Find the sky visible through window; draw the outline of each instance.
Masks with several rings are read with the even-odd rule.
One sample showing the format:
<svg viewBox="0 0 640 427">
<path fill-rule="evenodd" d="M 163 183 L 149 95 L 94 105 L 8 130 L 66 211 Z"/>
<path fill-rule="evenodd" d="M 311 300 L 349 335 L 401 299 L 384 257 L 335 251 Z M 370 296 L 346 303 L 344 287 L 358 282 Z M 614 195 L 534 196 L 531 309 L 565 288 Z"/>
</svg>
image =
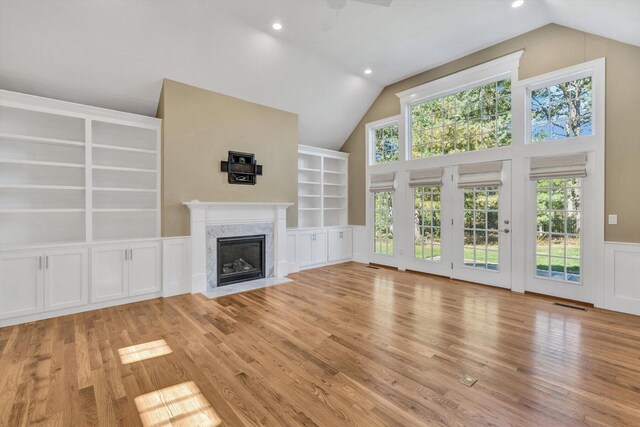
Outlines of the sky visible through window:
<svg viewBox="0 0 640 427">
<path fill-rule="evenodd" d="M 531 91 L 531 142 L 537 142 L 563 139 L 571 137 L 592 135 L 592 77 L 584 78 L 557 84 Z"/>
</svg>

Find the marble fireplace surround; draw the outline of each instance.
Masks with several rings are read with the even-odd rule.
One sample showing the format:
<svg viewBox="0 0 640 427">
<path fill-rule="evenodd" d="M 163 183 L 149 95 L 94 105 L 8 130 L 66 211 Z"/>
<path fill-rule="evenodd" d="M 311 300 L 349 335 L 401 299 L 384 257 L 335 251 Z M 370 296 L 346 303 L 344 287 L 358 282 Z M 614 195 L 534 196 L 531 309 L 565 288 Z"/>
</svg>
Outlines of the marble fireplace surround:
<svg viewBox="0 0 640 427">
<path fill-rule="evenodd" d="M 213 289 L 217 287 L 217 238 L 261 235 L 265 235 L 265 278 L 272 278 L 274 274 L 273 223 L 265 223 L 259 224 L 255 224 L 240 224 L 206 225 L 207 241 L 206 239 L 207 249 L 206 261 L 207 283 L 208 289 Z"/>
<path fill-rule="evenodd" d="M 192 260 L 191 293 L 205 292 L 216 287 L 216 249 L 209 251 L 211 243 L 215 246 L 217 237 L 237 236 L 261 234 L 266 234 L 265 251 L 266 249 L 267 277 L 281 278 L 288 274 L 286 256 L 287 252 L 286 243 L 286 209 L 293 203 L 263 202 L 209 202 L 192 201 L 182 203 L 190 209 L 191 256 Z M 268 258 L 271 251 L 271 264 Z"/>
</svg>

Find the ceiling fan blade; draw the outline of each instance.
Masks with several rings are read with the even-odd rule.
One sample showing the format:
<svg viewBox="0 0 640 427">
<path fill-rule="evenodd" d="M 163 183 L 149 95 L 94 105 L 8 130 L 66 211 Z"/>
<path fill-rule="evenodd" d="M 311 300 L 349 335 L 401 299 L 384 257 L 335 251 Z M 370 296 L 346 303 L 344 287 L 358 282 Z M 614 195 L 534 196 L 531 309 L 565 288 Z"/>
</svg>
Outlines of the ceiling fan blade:
<svg viewBox="0 0 640 427">
<path fill-rule="evenodd" d="M 391 4 L 393 0 L 354 0 L 354 1 L 367 4 L 378 6 L 389 7 Z"/>
</svg>

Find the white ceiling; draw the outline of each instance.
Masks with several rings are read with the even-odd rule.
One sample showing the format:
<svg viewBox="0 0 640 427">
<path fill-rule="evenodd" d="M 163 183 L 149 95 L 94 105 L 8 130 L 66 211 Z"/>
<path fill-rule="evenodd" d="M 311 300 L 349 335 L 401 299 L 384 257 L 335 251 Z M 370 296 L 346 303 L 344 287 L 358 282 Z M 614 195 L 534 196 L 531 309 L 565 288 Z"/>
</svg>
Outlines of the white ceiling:
<svg viewBox="0 0 640 427">
<path fill-rule="evenodd" d="M 511 0 L 394 0 L 390 8 L 374 6 L 350 0 L 338 14 L 327 6 L 326 0 L 96 1 L 43 0 L 29 1 L 2 0 L 0 4 L 0 88 L 153 116 L 156 110 L 162 81 L 164 77 L 299 114 L 300 118 L 300 143 L 329 148 L 339 148 L 384 86 L 409 76 L 538 27 L 554 22 L 640 46 L 640 0 L 526 0 L 523 8 L 510 8 Z M 283 23 L 283 30 L 275 33 L 270 26 L 275 19 Z M 367 66 L 375 70 L 369 77 L 361 73 Z"/>
</svg>

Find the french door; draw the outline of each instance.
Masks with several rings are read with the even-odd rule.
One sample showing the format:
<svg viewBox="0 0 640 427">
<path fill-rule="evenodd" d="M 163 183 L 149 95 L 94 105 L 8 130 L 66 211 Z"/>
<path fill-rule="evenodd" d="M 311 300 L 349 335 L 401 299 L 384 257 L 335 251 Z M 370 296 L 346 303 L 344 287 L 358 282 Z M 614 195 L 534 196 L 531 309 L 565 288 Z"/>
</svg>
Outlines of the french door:
<svg viewBox="0 0 640 427">
<path fill-rule="evenodd" d="M 411 236 L 407 235 L 405 253 L 411 253 L 412 257 L 404 262 L 406 268 L 468 281 L 506 288 L 511 288 L 511 161 L 494 162 L 444 168 L 442 186 L 420 186 L 411 188 L 406 204 L 414 207 L 407 218 L 413 224 Z M 472 172 L 460 178 L 462 169 Z"/>
<path fill-rule="evenodd" d="M 511 161 L 501 161 L 501 171 L 496 172 L 499 179 L 483 182 L 482 178 L 475 183 L 462 184 L 461 165 L 457 167 L 454 181 L 452 203 L 451 278 L 511 289 Z"/>
<path fill-rule="evenodd" d="M 588 176 L 581 178 L 552 178 L 536 180 L 529 183 L 529 219 L 527 223 L 527 259 L 526 290 L 532 292 L 573 300 L 592 303 L 595 297 L 595 282 L 596 248 L 594 231 L 596 227 L 595 214 L 596 210 L 594 180 Z"/>
</svg>

